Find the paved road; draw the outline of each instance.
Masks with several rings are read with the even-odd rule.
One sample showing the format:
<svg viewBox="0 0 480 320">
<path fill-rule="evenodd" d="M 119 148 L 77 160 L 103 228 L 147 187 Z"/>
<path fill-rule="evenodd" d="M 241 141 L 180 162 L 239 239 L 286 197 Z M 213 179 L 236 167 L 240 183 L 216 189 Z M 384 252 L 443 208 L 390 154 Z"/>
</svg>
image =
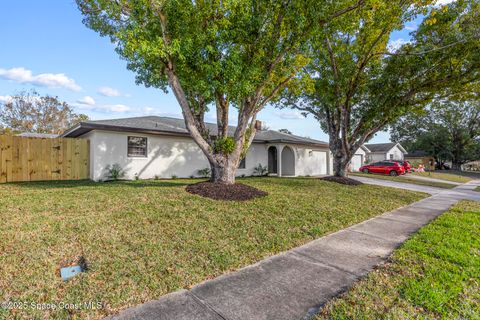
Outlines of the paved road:
<svg viewBox="0 0 480 320">
<path fill-rule="evenodd" d="M 349 288 L 358 278 L 365 275 L 375 266 L 384 262 L 396 248 L 420 228 L 442 213 L 459 200 L 466 198 L 480 201 L 480 193 L 472 191 L 480 182 L 477 180 L 453 189 L 446 190 L 413 185 L 401 186 L 411 190 L 428 192 L 434 195 L 405 207 L 392 211 L 316 240 L 305 245 L 266 259 L 258 263 L 200 284 L 189 290 L 181 290 L 164 296 L 159 299 L 124 311 L 112 319 L 157 319 L 208 320 L 212 319 L 225 320 L 309 319 L 330 299 Z M 390 186 L 389 181 L 377 180 L 364 182 Z"/>
</svg>

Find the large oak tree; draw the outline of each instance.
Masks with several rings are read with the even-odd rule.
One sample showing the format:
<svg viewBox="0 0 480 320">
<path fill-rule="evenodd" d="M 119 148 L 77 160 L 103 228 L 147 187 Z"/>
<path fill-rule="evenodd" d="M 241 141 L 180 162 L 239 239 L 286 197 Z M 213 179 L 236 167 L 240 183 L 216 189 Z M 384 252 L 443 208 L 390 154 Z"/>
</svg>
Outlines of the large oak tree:
<svg viewBox="0 0 480 320">
<path fill-rule="evenodd" d="M 334 165 L 333 170 L 335 176 L 345 176 L 353 154 L 360 146 L 401 116 L 422 108 L 433 100 L 465 93 L 475 87 L 480 77 L 480 8 L 478 0 L 457 1 L 447 6 L 431 7 L 432 1 L 404 0 L 369 0 L 358 10 L 329 22 L 323 33 L 317 33 L 311 42 L 311 63 L 303 70 L 311 79 L 311 86 L 298 95 L 295 90 L 287 90 L 281 105 L 296 108 L 307 114 L 311 114 L 318 119 L 323 130 L 328 133 Z M 403 28 L 406 23 L 413 20 L 419 13 L 426 16 L 417 30 L 412 33 L 412 40 L 398 48 L 392 48 L 388 45 L 393 32 Z"/>
<path fill-rule="evenodd" d="M 347 0 L 328 2 L 313 0 L 240 0 L 204 1 L 176 0 L 77 0 L 78 6 L 84 16 L 84 23 L 90 28 L 111 39 L 117 51 L 128 63 L 128 68 L 136 73 L 138 83 L 164 90 L 171 89 L 180 105 L 187 129 L 210 163 L 213 182 L 234 183 L 236 169 L 254 138 L 256 114 L 268 103 L 276 98 L 279 93 L 307 62 L 304 52 L 305 46 L 312 33 L 321 30 L 326 22 L 358 7 L 362 2 Z M 204 121 L 205 115 L 211 109 L 216 110 L 217 126 L 215 132 L 210 132 Z M 228 125 L 232 107 L 238 110 L 235 132 L 229 132 Z"/>
</svg>

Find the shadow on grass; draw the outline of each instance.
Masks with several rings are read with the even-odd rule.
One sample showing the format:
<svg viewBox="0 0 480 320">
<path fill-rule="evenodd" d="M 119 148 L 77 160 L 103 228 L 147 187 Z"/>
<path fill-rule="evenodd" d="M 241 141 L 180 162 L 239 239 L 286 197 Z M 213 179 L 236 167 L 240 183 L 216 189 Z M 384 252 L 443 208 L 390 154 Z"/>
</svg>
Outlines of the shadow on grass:
<svg viewBox="0 0 480 320">
<path fill-rule="evenodd" d="M 148 187 L 152 188 L 157 187 L 180 187 L 203 181 L 205 179 L 191 179 L 187 180 L 179 179 L 177 180 L 150 180 L 128 181 L 120 181 L 98 182 L 87 180 L 74 180 L 52 181 L 19 182 L 9 183 L 4 185 L 9 185 L 29 189 L 35 189 L 76 188 L 83 187 L 106 188 L 104 189 L 122 187 L 143 188 Z"/>
</svg>

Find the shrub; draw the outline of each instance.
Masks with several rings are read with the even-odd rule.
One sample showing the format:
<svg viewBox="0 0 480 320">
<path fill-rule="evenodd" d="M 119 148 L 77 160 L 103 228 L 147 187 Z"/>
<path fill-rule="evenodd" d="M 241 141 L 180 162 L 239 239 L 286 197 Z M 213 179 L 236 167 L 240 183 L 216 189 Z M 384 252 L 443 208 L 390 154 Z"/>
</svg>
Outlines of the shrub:
<svg viewBox="0 0 480 320">
<path fill-rule="evenodd" d="M 234 151 L 235 147 L 235 142 L 233 138 L 231 137 L 226 137 L 219 139 L 215 140 L 214 145 L 214 151 L 217 153 L 222 153 L 227 155 L 232 153 Z"/>
<path fill-rule="evenodd" d="M 266 166 L 261 166 L 263 165 L 259 163 L 254 169 L 253 174 L 257 176 L 263 176 L 267 175 L 268 171 L 268 167 Z"/>
<path fill-rule="evenodd" d="M 172 179 L 174 180 L 178 178 L 178 176 L 176 175 L 172 175 L 171 178 Z"/>
<path fill-rule="evenodd" d="M 112 165 L 108 165 L 105 169 L 107 173 L 106 175 L 109 180 L 117 181 L 125 176 L 125 170 L 117 163 L 116 163 Z"/>
<path fill-rule="evenodd" d="M 208 168 L 200 169 L 199 168 L 198 173 L 200 177 L 206 178 L 210 177 L 211 173 L 211 172 L 210 168 L 206 167 Z"/>
</svg>

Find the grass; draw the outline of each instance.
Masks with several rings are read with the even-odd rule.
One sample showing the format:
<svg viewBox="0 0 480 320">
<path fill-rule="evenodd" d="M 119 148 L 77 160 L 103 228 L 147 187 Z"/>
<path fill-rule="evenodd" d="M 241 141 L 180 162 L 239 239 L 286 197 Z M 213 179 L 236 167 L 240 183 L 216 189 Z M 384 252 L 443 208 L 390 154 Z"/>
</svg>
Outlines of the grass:
<svg viewBox="0 0 480 320">
<path fill-rule="evenodd" d="M 409 178 L 408 176 L 393 176 L 377 174 L 368 174 L 357 172 L 355 173 L 349 173 L 349 175 L 377 179 L 393 181 L 428 186 L 440 188 L 449 189 L 456 187 L 458 185 L 447 183 L 431 181 L 422 180 L 413 178 Z"/>
<path fill-rule="evenodd" d="M 367 185 L 354 187 L 308 178 L 247 178 L 240 181 L 268 192 L 269 196 L 246 202 L 228 202 L 212 200 L 189 194 L 184 189 L 186 185 L 200 180 L 142 181 L 101 183 L 86 182 L 57 182 L 10 184 L 0 186 L 0 271 L 0 295 L 4 301 L 23 301 L 39 303 L 80 303 L 90 301 L 102 303 L 103 308 L 94 310 L 85 309 L 71 311 L 59 310 L 41 311 L 32 309 L 9 311 L 0 309 L 0 318 L 44 318 L 63 319 L 70 317 L 97 319 L 120 310 L 161 296 L 181 288 L 188 288 L 202 281 L 239 268 L 390 210 L 424 198 L 425 194 Z M 64 283 L 57 274 L 59 265 L 72 261 L 81 254 L 89 263 L 90 270 Z M 358 205 L 368 199 L 368 205 Z"/>
<path fill-rule="evenodd" d="M 480 232 L 480 202 L 462 201 L 421 230 L 394 253 L 388 263 L 372 272 L 365 278 L 356 283 L 350 291 L 327 304 L 322 310 L 318 319 L 480 319 Z"/>
<path fill-rule="evenodd" d="M 464 183 L 468 182 L 472 180 L 472 178 L 465 176 L 460 175 L 453 173 L 430 172 L 415 172 L 411 174 L 418 176 L 431 178 L 443 180 L 453 182 Z"/>
</svg>

